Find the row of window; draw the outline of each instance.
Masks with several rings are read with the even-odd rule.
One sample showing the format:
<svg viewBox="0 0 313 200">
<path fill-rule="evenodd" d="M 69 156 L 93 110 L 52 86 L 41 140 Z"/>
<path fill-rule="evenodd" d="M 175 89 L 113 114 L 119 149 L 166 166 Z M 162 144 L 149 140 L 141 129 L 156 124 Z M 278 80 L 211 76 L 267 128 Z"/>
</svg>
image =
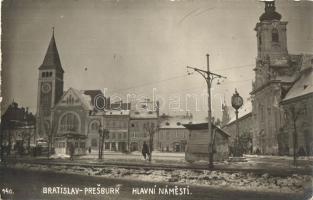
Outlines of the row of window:
<svg viewBox="0 0 313 200">
<path fill-rule="evenodd" d="M 85 142 L 75 142 L 74 145 L 75 148 L 85 148 Z M 65 148 L 65 142 L 58 142 L 56 145 L 57 148 Z M 67 147 L 71 146 L 69 144 L 68 143 Z"/>
<path fill-rule="evenodd" d="M 164 132 L 161 132 L 159 133 L 160 139 L 170 139 L 170 132 L 168 131 Z M 175 138 L 179 138 L 177 137 L 181 138 L 185 138 L 185 132 L 180 132 L 176 131 L 175 134 Z"/>
<path fill-rule="evenodd" d="M 142 126 L 143 129 L 155 128 L 156 126 L 157 125 L 153 122 L 149 123 L 151 122 L 146 122 L 148 123 L 143 123 Z M 139 129 L 140 127 L 139 122 L 135 122 L 131 124 L 132 129 L 133 128 L 135 128 Z"/>
<path fill-rule="evenodd" d="M 52 77 L 53 73 L 51 72 L 42 72 L 42 77 Z"/>
<path fill-rule="evenodd" d="M 128 125 L 127 121 L 115 121 L 112 120 L 103 122 L 104 123 L 104 127 L 107 128 L 126 128 L 127 130 L 128 126 Z M 90 130 L 94 132 L 99 130 L 100 126 L 100 122 L 99 121 L 95 121 L 93 122 L 92 122 L 90 126 Z"/>
<path fill-rule="evenodd" d="M 127 137 L 127 133 L 126 132 L 122 133 L 117 133 L 113 132 L 111 133 L 110 134 L 110 139 L 126 139 Z"/>
</svg>

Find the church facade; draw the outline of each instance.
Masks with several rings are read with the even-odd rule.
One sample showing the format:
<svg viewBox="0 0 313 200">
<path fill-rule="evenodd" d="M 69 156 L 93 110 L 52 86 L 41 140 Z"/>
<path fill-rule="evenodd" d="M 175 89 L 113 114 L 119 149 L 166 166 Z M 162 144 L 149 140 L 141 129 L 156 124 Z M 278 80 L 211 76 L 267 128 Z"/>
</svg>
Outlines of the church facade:
<svg viewBox="0 0 313 200">
<path fill-rule="evenodd" d="M 101 90 L 79 90 L 74 88 L 70 88 L 64 92 L 63 82 L 64 74 L 56 44 L 55 38 L 53 33 L 45 56 L 42 64 L 39 68 L 37 111 L 36 120 L 38 138 L 46 139 L 57 154 L 70 154 L 70 146 L 74 147 L 74 154 L 79 155 L 85 154 L 87 151 L 97 152 L 99 149 L 100 137 L 99 130 L 106 129 L 110 132 L 104 139 L 103 149 L 109 151 L 119 151 L 123 152 L 130 151 L 140 151 L 144 141 L 154 143 L 148 136 L 152 129 L 155 135 L 158 130 L 158 122 L 159 110 L 149 110 L 151 109 L 131 110 L 131 103 L 115 102 L 111 103 L 109 97 L 105 97 Z"/>
<path fill-rule="evenodd" d="M 274 1 L 265 1 L 265 12 L 261 15 L 255 28 L 257 40 L 257 53 L 255 72 L 255 81 L 253 82 L 251 95 L 252 101 L 253 136 L 253 151 L 265 154 L 288 154 L 292 148 L 292 141 L 285 138 L 289 135 L 287 126 L 290 122 L 287 117 L 286 112 L 281 104 L 288 93 L 292 88 L 297 80 L 301 79 L 303 61 L 306 56 L 289 54 L 287 47 L 287 22 L 281 20 L 281 15 L 276 10 Z"/>
<path fill-rule="evenodd" d="M 100 128 L 104 128 L 108 129 L 110 133 L 104 145 L 104 149 L 123 151 L 127 150 L 128 132 L 129 112 L 130 106 L 123 103 L 119 105 L 115 104 L 110 104 L 110 100 L 104 96 L 101 90 L 80 90 L 73 88 L 69 88 L 65 93 L 63 84 L 64 74 L 56 44 L 55 38 L 53 33 L 45 56 L 42 64 L 39 68 L 37 108 L 36 123 L 37 131 L 37 137 L 46 139 L 50 145 L 54 149 L 56 154 L 69 154 L 70 145 L 74 147 L 74 153 L 77 155 L 85 154 L 87 150 L 98 150 L 99 146 L 99 132 Z"/>
</svg>

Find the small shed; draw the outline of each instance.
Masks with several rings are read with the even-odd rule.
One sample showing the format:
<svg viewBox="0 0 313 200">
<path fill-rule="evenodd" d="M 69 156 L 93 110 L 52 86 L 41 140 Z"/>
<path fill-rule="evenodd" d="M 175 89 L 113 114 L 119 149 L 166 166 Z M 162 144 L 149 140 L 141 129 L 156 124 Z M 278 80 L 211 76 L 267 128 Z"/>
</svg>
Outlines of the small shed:
<svg viewBox="0 0 313 200">
<path fill-rule="evenodd" d="M 73 145 L 74 149 L 74 155 L 82 155 L 86 154 L 86 142 L 87 136 L 80 134 L 66 133 L 68 134 L 57 135 L 54 139 L 54 145 L 55 153 L 58 154 L 70 154 L 70 146 Z"/>
<path fill-rule="evenodd" d="M 189 133 L 185 155 L 185 160 L 189 162 L 204 160 L 208 161 L 209 143 L 208 123 L 200 123 L 196 124 L 183 124 L 188 129 Z M 228 142 L 230 135 L 221 129 L 212 124 L 214 143 L 214 161 L 222 161 L 228 159 L 229 153 L 229 149 Z"/>
</svg>

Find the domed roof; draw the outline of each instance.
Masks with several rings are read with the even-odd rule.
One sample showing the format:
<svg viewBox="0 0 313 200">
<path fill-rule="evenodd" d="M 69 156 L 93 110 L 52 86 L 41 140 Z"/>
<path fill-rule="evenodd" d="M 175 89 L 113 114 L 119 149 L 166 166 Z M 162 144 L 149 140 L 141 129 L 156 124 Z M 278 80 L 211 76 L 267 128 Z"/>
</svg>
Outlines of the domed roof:
<svg viewBox="0 0 313 200">
<path fill-rule="evenodd" d="M 279 13 L 275 11 L 275 2 L 273 1 L 265 1 L 265 13 L 262 14 L 259 19 L 262 22 L 263 21 L 280 20 L 281 18 L 281 14 L 279 14 Z"/>
</svg>

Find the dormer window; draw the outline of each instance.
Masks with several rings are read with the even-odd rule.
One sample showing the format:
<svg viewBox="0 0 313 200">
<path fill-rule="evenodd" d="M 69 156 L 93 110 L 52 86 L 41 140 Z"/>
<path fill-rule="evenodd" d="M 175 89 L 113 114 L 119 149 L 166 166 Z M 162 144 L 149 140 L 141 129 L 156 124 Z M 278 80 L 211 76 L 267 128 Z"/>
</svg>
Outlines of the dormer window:
<svg viewBox="0 0 313 200">
<path fill-rule="evenodd" d="M 179 122 L 177 122 L 177 125 L 180 126 L 182 124 Z"/>
<path fill-rule="evenodd" d="M 272 30 L 272 42 L 279 42 L 279 36 L 278 31 L 276 28 Z"/>
<path fill-rule="evenodd" d="M 166 122 L 166 126 L 169 126 L 171 124 L 168 122 Z"/>
</svg>

